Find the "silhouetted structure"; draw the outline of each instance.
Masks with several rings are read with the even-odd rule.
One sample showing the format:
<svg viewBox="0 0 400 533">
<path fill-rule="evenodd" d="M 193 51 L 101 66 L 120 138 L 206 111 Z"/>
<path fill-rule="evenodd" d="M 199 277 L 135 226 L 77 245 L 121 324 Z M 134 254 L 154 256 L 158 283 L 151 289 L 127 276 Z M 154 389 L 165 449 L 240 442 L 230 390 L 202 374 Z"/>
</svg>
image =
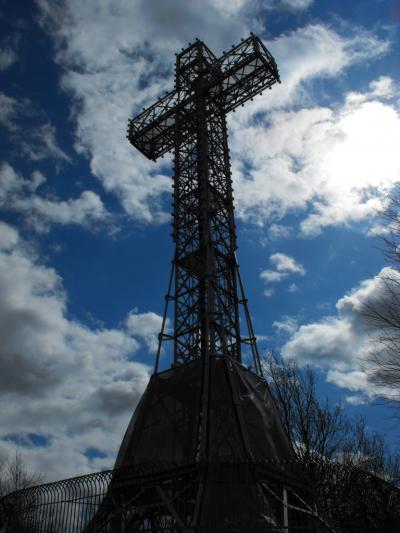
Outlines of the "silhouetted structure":
<svg viewBox="0 0 400 533">
<path fill-rule="evenodd" d="M 117 458 L 116 467 L 121 469 L 160 462 L 175 466 L 156 480 L 135 493 L 135 500 L 125 521 L 133 531 L 253 532 L 278 531 L 290 527 L 291 531 L 317 527 L 307 490 L 295 465 L 293 451 L 281 423 L 264 379 L 235 253 L 237 247 L 226 122 L 225 114 L 280 80 L 276 63 L 258 38 L 252 35 L 218 59 L 203 42 L 197 40 L 177 55 L 175 89 L 129 122 L 128 140 L 148 158 L 155 160 L 170 150 L 174 150 L 173 234 L 175 253 L 154 374 L 130 423 Z M 160 344 L 164 341 L 173 341 L 173 363 L 171 369 L 159 373 Z M 174 326 L 172 334 L 164 330 L 169 301 L 174 303 Z M 252 355 L 252 371 L 242 364 L 242 345 L 249 345 Z M 239 314 L 240 304 L 247 323 L 247 336 L 241 336 Z"/>
<path fill-rule="evenodd" d="M 237 247 L 226 122 L 227 113 L 279 81 L 277 66 L 273 58 L 256 36 L 252 35 L 218 59 L 199 39 L 176 56 L 176 88 L 129 122 L 129 141 L 148 158 L 154 160 L 174 149 L 173 235 L 175 251 L 154 373 L 129 425 L 120 449 L 114 471 L 92 479 L 101 484 L 101 491 L 89 492 L 87 478 L 70 482 L 81 488 L 81 494 L 66 499 L 75 510 L 62 513 L 53 505 L 42 520 L 30 519 L 37 531 L 49 532 L 57 524 L 56 531 L 115 532 L 245 533 L 311 531 L 327 531 L 316 513 L 311 492 L 307 486 L 264 379 L 235 253 Z M 160 371 L 159 360 L 163 341 L 174 343 L 171 369 Z M 174 323 L 172 333 L 165 330 L 169 302 L 174 304 Z M 241 364 L 244 345 L 252 354 L 252 368 Z M 240 330 L 240 305 L 248 333 L 242 337 Z M 107 490 L 103 486 L 107 475 Z"/>
</svg>

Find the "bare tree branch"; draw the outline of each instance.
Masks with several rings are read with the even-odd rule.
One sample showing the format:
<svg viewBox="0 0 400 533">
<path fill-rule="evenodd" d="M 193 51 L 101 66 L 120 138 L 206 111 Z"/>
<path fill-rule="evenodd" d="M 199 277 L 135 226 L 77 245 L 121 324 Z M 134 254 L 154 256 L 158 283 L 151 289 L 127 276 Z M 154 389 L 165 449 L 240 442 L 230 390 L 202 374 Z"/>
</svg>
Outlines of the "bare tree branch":
<svg viewBox="0 0 400 533">
<path fill-rule="evenodd" d="M 400 520 L 400 456 L 391 454 L 382 436 L 377 433 L 368 433 L 363 417 L 349 418 L 340 406 L 330 407 L 328 400 L 321 401 L 316 392 L 315 375 L 311 368 L 300 369 L 296 363 L 280 360 L 274 353 L 266 354 L 264 365 L 271 392 L 274 398 L 286 430 L 293 444 L 296 455 L 303 465 L 320 500 L 321 508 L 326 512 L 328 521 L 340 532 L 353 533 L 383 531 L 389 531 L 393 520 Z"/>
<path fill-rule="evenodd" d="M 366 364 L 371 382 L 382 388 L 382 396 L 391 402 L 400 402 L 400 195 L 398 189 L 389 197 L 384 211 L 380 213 L 382 219 L 387 230 L 387 234 L 381 237 L 384 244 L 385 255 L 391 268 L 385 269 L 380 275 L 381 291 L 362 306 L 361 313 L 370 330 L 372 345 L 370 352 L 366 357 Z"/>
</svg>

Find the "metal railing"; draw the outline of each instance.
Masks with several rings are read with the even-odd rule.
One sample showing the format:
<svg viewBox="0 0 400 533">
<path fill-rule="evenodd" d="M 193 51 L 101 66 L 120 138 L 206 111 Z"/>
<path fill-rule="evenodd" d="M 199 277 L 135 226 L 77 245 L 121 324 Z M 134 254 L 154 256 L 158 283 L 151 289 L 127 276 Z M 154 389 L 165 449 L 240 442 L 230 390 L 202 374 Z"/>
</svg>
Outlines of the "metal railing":
<svg viewBox="0 0 400 533">
<path fill-rule="evenodd" d="M 204 480 L 202 476 L 206 471 L 208 484 L 221 484 L 221 491 L 230 491 L 229 487 L 239 486 L 244 495 L 251 485 L 257 484 L 270 502 L 275 521 L 258 525 L 255 521 L 251 528 L 252 533 L 280 532 L 287 533 L 290 522 L 290 532 L 326 531 L 315 513 L 315 509 L 299 496 L 302 492 L 301 482 L 297 488 L 288 488 L 288 480 L 292 478 L 297 465 L 288 461 L 283 462 L 241 463 L 226 462 L 184 465 L 157 463 L 95 473 L 32 487 L 9 494 L 0 500 L 0 533 L 118 533 L 138 531 L 158 532 L 211 533 L 219 532 L 221 520 L 217 503 L 211 503 L 209 525 L 201 528 L 193 526 L 197 498 L 201 497 L 199 488 Z M 233 510 L 231 518 L 237 527 L 229 527 L 229 532 L 248 533 L 248 523 L 251 517 L 243 516 L 243 512 Z M 322 527 L 310 528 L 310 515 L 314 516 Z M 136 526 L 138 514 L 142 516 L 140 526 Z M 179 523 L 179 513 L 183 518 Z M 291 515 L 295 521 L 289 520 Z"/>
</svg>

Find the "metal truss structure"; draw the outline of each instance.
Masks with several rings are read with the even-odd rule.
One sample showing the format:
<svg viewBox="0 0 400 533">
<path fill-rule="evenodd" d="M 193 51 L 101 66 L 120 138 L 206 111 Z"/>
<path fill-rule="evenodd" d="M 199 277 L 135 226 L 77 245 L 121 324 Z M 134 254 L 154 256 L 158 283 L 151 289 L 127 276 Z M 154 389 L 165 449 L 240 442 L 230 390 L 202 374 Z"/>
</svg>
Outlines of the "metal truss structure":
<svg viewBox="0 0 400 533">
<path fill-rule="evenodd" d="M 88 492 L 86 481 L 73 480 L 28 491 L 22 500 L 25 506 L 20 515 L 28 526 L 14 531 L 108 533 L 148 532 L 155 533 L 212 533 L 321 532 L 329 530 L 318 517 L 313 502 L 312 492 L 306 483 L 264 378 L 235 253 L 237 247 L 226 121 L 226 114 L 280 80 L 276 63 L 259 39 L 254 34 L 218 58 L 198 39 L 177 55 L 175 89 L 129 122 L 128 137 L 132 145 L 153 161 L 174 149 L 173 204 L 173 235 L 175 251 L 154 373 L 126 431 L 113 472 L 86 477 L 94 483 Z M 162 342 L 170 340 L 174 346 L 172 367 L 160 372 L 159 363 Z M 174 328 L 171 334 L 164 331 L 169 302 L 174 302 Z M 250 347 L 253 363 L 250 369 L 242 364 L 243 345 Z M 248 332 L 242 337 L 240 329 L 240 305 Z M 0 531 L 14 532 L 10 520 L 8 528 Z M 62 497 L 56 496 L 62 486 Z"/>
<path fill-rule="evenodd" d="M 235 255 L 236 239 L 232 186 L 227 137 L 226 114 L 280 80 L 275 60 L 256 36 L 252 35 L 218 59 L 214 55 L 204 43 L 198 40 L 176 56 L 175 89 L 129 122 L 128 137 L 131 143 L 147 157 L 154 160 L 170 150 L 174 150 L 173 236 L 176 248 L 173 264 L 174 268 L 175 290 L 170 297 L 175 302 L 174 345 L 174 366 L 205 356 L 225 355 L 241 361 L 241 347 L 244 342 L 251 346 L 255 371 L 261 375 L 261 368 L 247 307 L 245 313 L 249 334 L 245 339 L 240 336 L 238 302 L 246 304 Z M 164 338 L 172 338 L 161 331 Z"/>
</svg>

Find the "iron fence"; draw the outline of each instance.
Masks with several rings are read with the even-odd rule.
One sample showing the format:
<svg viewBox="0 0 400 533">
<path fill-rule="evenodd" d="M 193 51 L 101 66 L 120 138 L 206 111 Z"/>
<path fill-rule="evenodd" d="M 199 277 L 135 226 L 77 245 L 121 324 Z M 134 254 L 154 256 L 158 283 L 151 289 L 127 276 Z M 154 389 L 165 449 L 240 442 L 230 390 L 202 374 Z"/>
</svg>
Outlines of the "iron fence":
<svg viewBox="0 0 400 533">
<path fill-rule="evenodd" d="M 240 463 L 227 461 L 215 463 L 184 465 L 158 463 L 101 472 L 40 485 L 9 494 L 0 500 L 0 533 L 118 533 L 140 531 L 171 533 L 175 532 L 194 533 L 207 533 L 226 532 L 245 533 L 288 532 L 290 517 L 296 515 L 295 526 L 290 527 L 290 532 L 329 531 L 322 527 L 310 529 L 309 515 L 315 515 L 315 511 L 309 504 L 309 494 L 304 495 L 301 482 L 295 490 L 286 488 L 285 479 L 292 479 L 297 465 L 289 461 L 253 463 L 244 462 Z M 232 509 L 229 513 L 229 520 L 221 518 L 222 507 L 211 495 L 208 502 L 209 514 L 206 526 L 194 526 L 195 500 L 205 474 L 207 475 L 207 483 L 215 486 L 215 494 L 228 491 L 234 493 L 236 486 L 241 495 L 256 484 L 269 500 L 269 512 L 275 519 L 260 518 L 250 525 L 251 518 L 239 510 Z M 148 508 L 152 506 L 152 515 L 157 519 L 138 519 L 141 513 L 148 516 Z M 172 511 L 167 499 L 174 503 L 176 515 Z M 184 523 L 179 523 L 179 516 L 184 517 Z"/>
</svg>

